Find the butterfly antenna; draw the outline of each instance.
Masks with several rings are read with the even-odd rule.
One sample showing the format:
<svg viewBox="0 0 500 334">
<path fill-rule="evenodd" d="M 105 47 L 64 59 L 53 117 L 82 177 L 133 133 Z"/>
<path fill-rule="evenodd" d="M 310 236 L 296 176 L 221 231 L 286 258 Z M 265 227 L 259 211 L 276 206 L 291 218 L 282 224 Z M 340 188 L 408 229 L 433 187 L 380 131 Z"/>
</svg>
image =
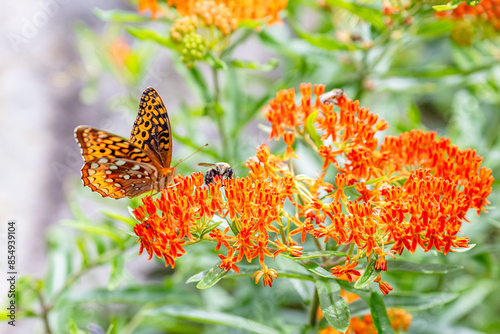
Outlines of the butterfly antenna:
<svg viewBox="0 0 500 334">
<path fill-rule="evenodd" d="M 188 159 L 200 151 L 200 150 L 209 145 L 208 143 L 202 146 L 193 153 L 184 159 L 179 160 L 175 165 L 174 167 L 176 167 L 182 162 Z"/>
</svg>

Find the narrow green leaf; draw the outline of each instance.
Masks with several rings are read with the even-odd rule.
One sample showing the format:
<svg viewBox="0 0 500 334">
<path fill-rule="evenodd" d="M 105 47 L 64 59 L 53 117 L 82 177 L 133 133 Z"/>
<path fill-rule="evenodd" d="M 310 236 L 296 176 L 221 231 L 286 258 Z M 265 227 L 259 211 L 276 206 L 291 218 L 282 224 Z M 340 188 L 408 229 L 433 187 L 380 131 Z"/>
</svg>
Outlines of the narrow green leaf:
<svg viewBox="0 0 500 334">
<path fill-rule="evenodd" d="M 330 272 L 326 270 L 316 263 L 312 261 L 308 260 L 296 260 L 296 258 L 291 258 L 293 259 L 307 270 L 312 273 L 321 277 L 332 279 L 334 279 L 334 278 Z"/>
<path fill-rule="evenodd" d="M 300 257 L 296 257 L 291 255 L 287 253 L 283 254 L 279 254 L 287 258 L 295 260 L 303 260 L 316 258 L 325 257 L 344 256 L 348 255 L 346 253 L 337 251 L 311 251 L 309 252 L 303 252 L 301 256 Z"/>
<path fill-rule="evenodd" d="M 202 310 L 184 305 L 169 305 L 167 306 L 163 306 L 146 312 L 146 315 L 157 317 L 164 315 L 168 315 L 177 318 L 203 323 L 220 325 L 256 333 L 269 334 L 280 334 L 280 332 L 272 328 L 248 319 L 230 314 Z"/>
<path fill-rule="evenodd" d="M 106 211 L 103 211 L 103 214 L 108 217 L 112 219 L 112 220 L 116 220 L 124 222 L 132 227 L 133 227 L 136 225 L 137 221 L 134 215 L 131 217 L 126 217 L 119 214 L 114 213 Z"/>
<path fill-rule="evenodd" d="M 433 10 L 434 9 L 437 11 L 449 10 L 454 9 L 460 5 L 463 1 L 464 0 L 453 0 L 444 5 L 439 5 L 433 6 Z"/>
<path fill-rule="evenodd" d="M 325 0 L 328 4 L 348 10 L 353 14 L 372 24 L 375 27 L 380 30 L 385 30 L 386 26 L 383 19 L 383 15 L 382 11 L 377 9 L 349 1 L 337 0 Z"/>
<path fill-rule="evenodd" d="M 108 288 L 109 290 L 113 290 L 119 287 L 122 283 L 123 274 L 124 270 L 124 257 L 122 256 L 117 256 L 113 258 L 111 265 L 111 271 L 110 278 L 108 284 Z"/>
<path fill-rule="evenodd" d="M 306 122 L 306 130 L 318 149 L 319 149 L 321 145 L 323 145 L 321 138 L 317 132 L 316 128 L 314 127 L 314 123 L 316 119 L 318 111 L 316 110 L 313 112 L 307 117 Z"/>
<path fill-rule="evenodd" d="M 340 296 L 341 289 L 338 283 L 334 280 L 318 279 L 316 282 L 316 286 L 319 298 L 321 310 L 328 323 L 335 329 L 342 332 L 345 332 L 349 326 L 350 320 L 350 312 L 346 301 Z"/>
<path fill-rule="evenodd" d="M 428 263 L 424 263 L 420 264 L 401 260 L 395 261 L 387 261 L 387 272 L 409 272 L 421 274 L 446 274 L 450 272 L 458 270 L 463 269 L 463 266 L 453 265 L 448 264 Z"/>
<path fill-rule="evenodd" d="M 172 49 L 175 49 L 175 45 L 170 39 L 167 34 L 166 37 L 164 37 L 160 35 L 156 32 L 150 29 L 141 27 L 127 27 L 127 31 L 133 36 L 141 40 L 150 40 L 156 42 L 161 45 L 165 46 Z"/>
<path fill-rule="evenodd" d="M 376 262 L 378 258 L 379 257 L 374 254 L 373 253 L 369 261 L 365 270 L 361 276 L 356 282 L 354 285 L 354 288 L 359 289 L 365 288 L 369 286 L 377 277 L 380 273 L 380 270 L 375 270 L 375 268 Z"/>
<path fill-rule="evenodd" d="M 458 297 L 458 294 L 454 293 L 426 293 L 398 291 L 392 291 L 390 294 L 384 297 L 384 303 L 387 308 L 403 308 L 409 311 L 419 311 L 439 307 L 452 301 Z M 370 309 L 368 305 L 370 304 L 371 292 L 366 293 L 366 290 L 356 290 L 345 286 L 342 281 L 338 281 L 340 284 L 342 289 L 359 295 L 362 299 L 353 302 L 349 304 L 352 316 L 358 316 L 370 313 Z"/>
<path fill-rule="evenodd" d="M 370 307 L 371 313 L 373 320 L 374 325 L 377 330 L 379 334 L 394 334 L 394 331 L 391 325 L 389 317 L 383 300 L 379 293 L 373 290 L 370 297 Z"/>
<path fill-rule="evenodd" d="M 228 273 L 229 272 L 225 270 L 219 267 L 220 266 L 218 265 L 222 263 L 220 260 L 217 264 L 212 267 L 196 286 L 199 289 L 206 289 L 211 287 L 214 285 Z"/>
<path fill-rule="evenodd" d="M 319 34 L 312 34 L 301 29 L 295 21 L 289 17 L 290 24 L 300 38 L 301 38 L 313 45 L 326 50 L 354 50 L 358 48 L 352 43 L 348 44 L 339 42 L 325 35 Z"/>
<path fill-rule="evenodd" d="M 120 247 L 124 247 L 124 241 L 121 235 L 117 233 L 117 229 L 101 224 L 92 224 L 85 222 L 81 222 L 69 221 L 67 220 L 62 222 L 63 225 L 69 226 L 82 231 L 96 235 L 108 237 L 117 243 Z"/>
<path fill-rule="evenodd" d="M 234 60 L 231 63 L 232 66 L 238 68 L 255 70 L 267 72 L 276 69 L 279 64 L 279 60 L 274 58 L 263 64 L 260 64 L 260 63 L 256 61 Z"/>
</svg>

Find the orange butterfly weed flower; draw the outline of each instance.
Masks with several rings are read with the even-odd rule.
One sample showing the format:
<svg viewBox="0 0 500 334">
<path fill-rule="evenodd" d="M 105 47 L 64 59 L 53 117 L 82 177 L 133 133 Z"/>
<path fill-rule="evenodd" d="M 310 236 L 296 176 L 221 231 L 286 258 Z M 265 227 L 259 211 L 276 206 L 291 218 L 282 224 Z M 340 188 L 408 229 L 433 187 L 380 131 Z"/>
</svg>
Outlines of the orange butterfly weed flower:
<svg viewBox="0 0 500 334">
<path fill-rule="evenodd" d="M 150 11 L 153 19 L 156 19 L 158 15 L 163 13 L 162 9 L 160 8 L 158 4 L 158 0 L 139 0 L 139 2 L 138 9 L 140 13 L 147 11 Z"/>
<path fill-rule="evenodd" d="M 271 138 L 282 139 L 288 146 L 284 157 L 273 154 L 265 143 L 258 147 L 255 156 L 247 160 L 245 165 L 249 170 L 249 177 L 225 180 L 223 185 L 220 179 L 207 186 L 203 186 L 203 174 L 195 173 L 190 176 L 177 176 L 174 180 L 175 185 L 165 190 L 159 199 L 144 199 L 144 204 L 133 212 L 140 223 L 134 229 L 139 238 L 142 252 L 164 258 L 166 265 L 173 266 L 176 258 L 185 254 L 185 247 L 201 239 L 215 242 L 217 251 L 224 245 L 228 252 L 226 256 L 221 255 L 220 268 L 237 270 L 237 264 L 244 259 L 250 262 L 258 260 L 262 267 L 253 277 L 264 277 L 264 283 L 271 285 L 275 273 L 265 266 L 264 260 L 287 252 L 293 256 L 301 256 L 303 248 L 292 236 L 304 244 L 311 236 L 321 250 L 320 240 L 326 243 L 332 238 L 341 249 L 349 249 L 345 263 L 332 268 L 332 275 L 350 282 L 357 280 L 361 274 L 358 267 L 362 259 L 375 257 L 374 265 L 377 270 L 387 271 L 386 257 L 400 255 L 406 250 L 413 254 L 419 247 L 425 251 L 435 250 L 444 254 L 469 246 L 469 237 L 460 235 L 462 224 L 467 221 L 466 214 L 471 209 L 480 214 L 489 204 L 487 198 L 492 190 L 493 178 L 491 170 L 481 166 L 483 159 L 470 149 L 461 150 L 448 139 L 437 137 L 436 133 L 416 130 L 396 136 L 387 136 L 379 146 L 377 133 L 389 127 L 386 122 L 343 94 L 336 94 L 334 99 L 324 99 L 325 85 L 304 84 L 300 86 L 300 102 L 296 102 L 295 90 L 281 90 L 271 102 L 267 115 L 272 124 Z M 288 147 L 296 140 L 303 140 L 326 164 L 315 176 L 295 175 L 290 161 L 286 161 L 292 154 Z M 229 225 L 206 231 L 216 216 L 227 221 Z M 375 281 L 385 295 L 393 288 L 379 277 Z M 322 146 L 312 141 L 313 136 L 316 142 L 321 137 Z"/>
<path fill-rule="evenodd" d="M 268 25 L 279 22 L 281 22 L 278 13 L 287 7 L 289 1 L 285 0 L 270 1 L 268 0 L 241 0 L 237 1 L 231 0 L 216 0 L 212 1 L 218 5 L 223 5 L 231 13 L 231 19 L 235 20 L 236 24 L 244 20 L 267 21 Z M 176 8 L 179 14 L 183 16 L 193 14 L 199 3 L 207 2 L 207 0 L 168 0 L 167 4 Z M 218 12 L 215 12 L 210 15 L 219 14 Z"/>
</svg>

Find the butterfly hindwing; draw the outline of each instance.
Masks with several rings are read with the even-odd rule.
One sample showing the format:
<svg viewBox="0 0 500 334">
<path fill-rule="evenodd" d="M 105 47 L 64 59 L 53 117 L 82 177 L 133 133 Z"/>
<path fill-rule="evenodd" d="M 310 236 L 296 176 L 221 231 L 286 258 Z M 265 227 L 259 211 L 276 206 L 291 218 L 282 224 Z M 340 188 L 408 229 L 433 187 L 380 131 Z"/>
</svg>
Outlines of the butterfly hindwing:
<svg viewBox="0 0 500 334">
<path fill-rule="evenodd" d="M 154 190 L 154 177 L 157 170 L 153 165 L 124 158 L 108 157 L 102 157 L 86 162 L 82 169 L 82 178 L 84 185 L 89 187 L 94 191 L 99 193 L 104 197 L 110 197 L 116 199 L 126 197 L 132 198 L 146 192 Z"/>
<path fill-rule="evenodd" d="M 160 96 L 154 88 L 148 87 L 142 94 L 139 107 L 139 112 L 134 124 L 129 141 L 150 155 L 158 159 L 162 167 L 170 167 L 172 152 L 172 137 L 171 128 L 166 108 Z"/>
</svg>

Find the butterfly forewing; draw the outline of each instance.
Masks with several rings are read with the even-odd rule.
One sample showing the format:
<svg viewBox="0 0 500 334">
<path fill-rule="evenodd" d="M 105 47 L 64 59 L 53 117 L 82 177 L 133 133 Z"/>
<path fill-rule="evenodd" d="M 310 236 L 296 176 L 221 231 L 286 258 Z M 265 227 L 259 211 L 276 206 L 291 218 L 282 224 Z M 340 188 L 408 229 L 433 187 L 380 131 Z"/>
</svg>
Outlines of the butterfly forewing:
<svg viewBox="0 0 500 334">
<path fill-rule="evenodd" d="M 139 112 L 134 124 L 129 141 L 150 155 L 156 157 L 160 163 L 162 167 L 170 167 L 172 152 L 172 137 L 170 124 L 166 109 L 161 98 L 155 89 L 149 87 L 143 92 L 139 107 Z"/>
<path fill-rule="evenodd" d="M 107 157 L 126 158 L 140 162 L 152 163 L 152 160 L 141 148 L 137 147 L 122 137 L 112 134 L 106 131 L 87 126 L 80 126 L 75 129 L 75 136 L 80 146 L 82 155 L 86 162 L 93 160 L 96 158 Z"/>
</svg>

